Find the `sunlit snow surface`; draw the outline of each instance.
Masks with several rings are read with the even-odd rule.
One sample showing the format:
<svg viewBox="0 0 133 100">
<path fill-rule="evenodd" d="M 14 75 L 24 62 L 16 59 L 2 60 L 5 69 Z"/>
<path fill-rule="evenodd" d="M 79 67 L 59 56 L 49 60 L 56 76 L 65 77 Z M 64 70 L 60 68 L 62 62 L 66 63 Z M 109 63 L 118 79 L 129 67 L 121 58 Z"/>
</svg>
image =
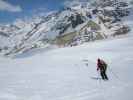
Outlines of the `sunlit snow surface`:
<svg viewBox="0 0 133 100">
<path fill-rule="evenodd" d="M 120 37 L 116 39 L 112 39 L 87 43 L 80 46 L 57 49 L 46 51 L 41 50 L 36 52 L 30 52 L 26 54 L 19 55 L 12 59 L 0 57 L 0 100 L 133 100 L 133 77 L 132 79 L 133 71 L 133 38 L 130 34 L 130 36 L 126 36 Z M 96 59 L 99 57 L 103 58 L 108 64 L 108 72 L 107 72 L 110 81 L 96 80 L 94 78 L 100 77 L 96 70 Z M 88 67 L 87 64 L 85 64 L 88 63 Z"/>
</svg>

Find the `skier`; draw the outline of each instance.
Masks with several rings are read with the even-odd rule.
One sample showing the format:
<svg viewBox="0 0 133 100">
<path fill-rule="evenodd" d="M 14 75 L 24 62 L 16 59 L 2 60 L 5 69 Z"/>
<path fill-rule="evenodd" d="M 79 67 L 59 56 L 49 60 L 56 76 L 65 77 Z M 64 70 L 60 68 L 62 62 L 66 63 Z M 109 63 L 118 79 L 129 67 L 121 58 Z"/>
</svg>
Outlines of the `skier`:
<svg viewBox="0 0 133 100">
<path fill-rule="evenodd" d="M 100 73 L 103 80 L 108 80 L 108 78 L 106 74 L 107 64 L 105 63 L 106 62 L 101 59 L 99 57 L 97 60 L 97 72 L 100 68 Z"/>
</svg>

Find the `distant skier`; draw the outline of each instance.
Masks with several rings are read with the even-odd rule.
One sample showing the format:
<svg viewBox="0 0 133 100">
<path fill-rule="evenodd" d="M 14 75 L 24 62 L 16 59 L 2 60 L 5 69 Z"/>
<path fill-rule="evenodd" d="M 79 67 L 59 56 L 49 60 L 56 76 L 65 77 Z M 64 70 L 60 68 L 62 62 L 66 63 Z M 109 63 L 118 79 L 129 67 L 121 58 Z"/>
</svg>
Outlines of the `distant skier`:
<svg viewBox="0 0 133 100">
<path fill-rule="evenodd" d="M 105 63 L 106 62 L 101 59 L 99 57 L 97 60 L 97 71 L 100 70 L 100 73 L 103 80 L 108 80 L 108 78 L 106 74 L 107 66 L 107 64 Z"/>
</svg>

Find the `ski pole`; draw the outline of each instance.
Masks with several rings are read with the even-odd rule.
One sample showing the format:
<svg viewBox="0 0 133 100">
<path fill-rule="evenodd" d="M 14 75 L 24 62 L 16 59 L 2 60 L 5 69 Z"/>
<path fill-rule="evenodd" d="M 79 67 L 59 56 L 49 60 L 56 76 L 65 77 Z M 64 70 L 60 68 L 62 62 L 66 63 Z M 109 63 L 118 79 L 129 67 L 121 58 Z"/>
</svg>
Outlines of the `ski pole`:
<svg viewBox="0 0 133 100">
<path fill-rule="evenodd" d="M 97 71 L 97 73 L 99 78 L 99 82 L 101 85 L 101 76 L 99 71 Z"/>
<path fill-rule="evenodd" d="M 114 73 L 110 67 L 108 67 L 111 73 L 119 80 L 120 80 L 118 76 L 117 77 L 116 73 Z"/>
</svg>

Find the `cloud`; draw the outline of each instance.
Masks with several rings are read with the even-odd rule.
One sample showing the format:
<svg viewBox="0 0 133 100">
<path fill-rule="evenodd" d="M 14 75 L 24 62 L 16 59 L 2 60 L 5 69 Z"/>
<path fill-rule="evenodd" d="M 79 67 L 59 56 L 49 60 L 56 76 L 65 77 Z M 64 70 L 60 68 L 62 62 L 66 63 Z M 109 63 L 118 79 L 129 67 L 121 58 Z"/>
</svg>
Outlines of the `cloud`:
<svg viewBox="0 0 133 100">
<path fill-rule="evenodd" d="M 64 6 L 69 7 L 80 4 L 83 4 L 87 2 L 90 2 L 92 0 L 65 0 L 63 4 Z"/>
<path fill-rule="evenodd" d="M 0 11 L 4 11 L 13 12 L 21 12 L 22 10 L 22 8 L 18 5 L 13 5 L 4 0 L 0 0 Z"/>
<path fill-rule="evenodd" d="M 64 1 L 63 5 L 69 7 L 70 7 L 76 4 L 79 4 L 79 0 L 66 0 L 68 1 Z"/>
</svg>

